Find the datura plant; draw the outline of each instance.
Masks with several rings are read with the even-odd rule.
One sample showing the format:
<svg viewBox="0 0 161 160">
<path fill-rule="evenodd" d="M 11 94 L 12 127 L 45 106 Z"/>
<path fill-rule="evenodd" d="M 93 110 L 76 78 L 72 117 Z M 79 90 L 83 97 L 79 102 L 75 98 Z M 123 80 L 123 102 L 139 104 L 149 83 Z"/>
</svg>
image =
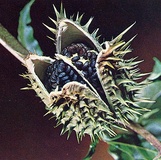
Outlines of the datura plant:
<svg viewBox="0 0 161 160">
<path fill-rule="evenodd" d="M 89 27 L 92 21 L 92 17 L 85 25 L 80 24 L 83 16 L 78 13 L 76 16 L 67 17 L 65 10 L 61 5 L 60 13 L 54 5 L 54 9 L 56 16 L 56 20 L 50 18 L 56 27 L 50 27 L 44 24 L 54 35 L 54 38 L 48 37 L 53 40 L 56 47 L 56 50 L 52 57 L 41 56 L 35 53 L 31 53 L 23 48 L 13 37 L 9 36 L 9 33 L 1 26 L 2 35 L 1 36 L 1 44 L 5 47 L 27 68 L 27 73 L 22 74 L 22 77 L 29 79 L 30 83 L 25 89 L 33 89 L 45 104 L 47 110 L 47 114 L 50 114 L 57 119 L 57 125 L 62 125 L 62 134 L 68 131 L 68 137 L 74 130 L 76 133 L 78 141 L 86 134 L 90 136 L 93 141 L 106 135 L 110 137 L 116 136 L 118 130 L 126 130 L 130 129 L 140 134 L 147 139 L 159 150 L 159 154 L 161 153 L 160 144 L 152 135 L 150 135 L 152 140 L 149 140 L 149 131 L 141 132 L 143 129 L 135 125 L 142 114 L 149 111 L 147 108 L 143 108 L 139 106 L 139 102 L 152 103 L 148 100 L 138 96 L 140 90 L 150 82 L 146 81 L 138 82 L 137 80 L 146 74 L 139 73 L 138 64 L 142 61 L 136 61 L 136 58 L 126 59 L 125 55 L 131 51 L 130 44 L 134 37 L 127 42 L 122 39 L 123 35 L 134 25 L 132 25 L 115 38 L 110 41 L 104 41 L 100 43 L 99 36 L 97 35 L 98 29 L 95 30 L 91 33 L 89 33 Z M 13 45 L 9 45 L 12 41 L 16 41 Z"/>
</svg>

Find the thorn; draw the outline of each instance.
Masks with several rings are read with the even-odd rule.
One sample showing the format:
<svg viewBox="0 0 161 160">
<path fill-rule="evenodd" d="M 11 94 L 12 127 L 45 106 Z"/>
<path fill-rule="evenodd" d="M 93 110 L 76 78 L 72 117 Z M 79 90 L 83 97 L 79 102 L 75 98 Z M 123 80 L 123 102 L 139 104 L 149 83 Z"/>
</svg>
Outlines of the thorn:
<svg viewBox="0 0 161 160">
<path fill-rule="evenodd" d="M 53 38 L 49 36 L 46 36 L 53 41 L 55 44 L 56 42 L 57 41 Z"/>
<path fill-rule="evenodd" d="M 78 16 L 80 16 L 76 18 L 76 22 L 77 20 L 80 24 L 81 22 L 81 21 L 84 15 L 84 12 L 83 14 L 79 15 L 81 16 L 77 15 Z"/>
<path fill-rule="evenodd" d="M 98 39 L 102 36 L 100 35 L 98 35 L 99 36 L 95 37 L 96 40 L 100 40 Z"/>
<path fill-rule="evenodd" d="M 61 3 L 60 11 L 59 15 L 61 16 L 58 18 L 66 18 L 66 12 L 64 8 L 63 7 L 63 3 Z"/>
<path fill-rule="evenodd" d="M 48 18 L 55 24 L 56 28 L 58 25 L 57 21 L 56 21 L 50 17 Z"/>
<path fill-rule="evenodd" d="M 21 88 L 21 90 L 32 90 L 34 88 L 30 87 L 25 87 Z"/>
<path fill-rule="evenodd" d="M 131 62 L 130 65 L 133 66 L 137 65 L 143 62 L 145 60 L 141 60 L 139 61 Z"/>
<path fill-rule="evenodd" d="M 53 7 L 56 15 L 57 21 L 59 20 L 60 16 L 60 14 L 56 8 L 54 4 Z"/>
<path fill-rule="evenodd" d="M 53 33 L 56 34 L 57 33 L 56 29 L 53 28 L 48 26 L 47 25 L 43 23 L 43 25 Z"/>
<path fill-rule="evenodd" d="M 72 132 L 72 129 L 69 129 L 68 131 L 67 140 L 68 140 Z"/>
<path fill-rule="evenodd" d="M 131 25 L 120 34 L 115 38 L 110 42 L 113 43 L 120 41 L 120 40 L 126 32 L 132 28 L 136 22 L 135 22 Z"/>
<path fill-rule="evenodd" d="M 70 20 L 71 18 L 73 21 L 74 14 L 70 16 Z"/>
<path fill-rule="evenodd" d="M 116 57 L 117 56 L 121 55 L 123 57 L 128 53 L 132 52 L 131 51 L 130 49 L 122 51 L 117 51 L 113 53 Z"/>
<path fill-rule="evenodd" d="M 96 37 L 97 34 L 99 30 L 99 28 L 98 28 L 94 30 L 92 34 L 94 38 L 95 37 Z"/>
<path fill-rule="evenodd" d="M 77 22 L 79 18 L 79 12 L 77 12 L 76 19 Z"/>
<path fill-rule="evenodd" d="M 146 76 L 152 74 L 150 73 L 142 73 L 135 76 L 137 77 L 141 77 Z"/>
<path fill-rule="evenodd" d="M 134 36 L 127 42 L 122 46 L 120 50 L 124 50 L 129 48 L 130 47 L 130 43 L 134 40 L 137 35 Z"/>
<path fill-rule="evenodd" d="M 93 19 L 93 17 L 91 17 L 88 21 L 83 27 L 85 27 L 87 30 L 89 27 L 89 26 L 91 23 Z"/>
<path fill-rule="evenodd" d="M 110 41 L 110 44 L 111 48 L 111 52 L 115 50 L 125 44 L 125 42 L 123 41 L 119 41 L 119 42 L 113 45 L 112 46 Z"/>
<path fill-rule="evenodd" d="M 44 114 L 44 117 L 53 112 L 50 110 L 48 112 Z"/>
<path fill-rule="evenodd" d="M 50 120 L 56 117 L 54 116 L 52 116 L 48 119 Z"/>
</svg>

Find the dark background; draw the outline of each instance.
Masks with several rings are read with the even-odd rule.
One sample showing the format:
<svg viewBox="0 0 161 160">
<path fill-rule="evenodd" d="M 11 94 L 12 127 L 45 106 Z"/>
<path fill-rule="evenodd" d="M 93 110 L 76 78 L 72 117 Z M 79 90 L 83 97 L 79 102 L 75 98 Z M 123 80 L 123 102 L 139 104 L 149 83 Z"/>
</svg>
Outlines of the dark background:
<svg viewBox="0 0 161 160">
<path fill-rule="evenodd" d="M 64 159 L 69 160 L 81 160 L 86 154 L 90 140 L 87 135 L 78 145 L 74 132 L 68 140 L 66 140 L 67 135 L 60 136 L 61 127 L 55 128 L 54 129 L 55 119 L 49 120 L 49 117 L 42 117 L 46 112 L 44 105 L 35 95 L 34 91 L 23 91 L 19 89 L 27 85 L 28 81 L 18 75 L 26 71 L 19 61 L 12 56 L 7 50 L 0 46 L 0 88 L 1 92 L 0 97 L 0 160 L 60 160 Z M 90 28 L 91 32 L 96 28 L 100 28 L 99 33 L 107 40 L 111 40 L 111 38 L 116 36 L 129 26 L 136 21 L 135 26 L 125 35 L 125 39 L 128 39 L 137 34 L 139 34 L 132 43 L 133 52 L 129 55 L 132 57 L 139 56 L 138 60 L 144 59 L 144 62 L 139 66 L 142 72 L 150 72 L 152 69 L 154 64 L 153 57 L 158 57 L 161 61 L 161 0 L 148 0 L 144 1 L 136 0 L 74 0 L 62 0 L 63 3 L 68 15 L 72 15 L 78 11 L 81 13 L 85 13 L 83 21 L 85 23 L 91 16 L 95 17 Z M 35 31 L 35 36 L 39 43 L 44 53 L 51 56 L 56 52 L 52 41 L 46 38 L 46 35 L 52 35 L 42 24 L 42 22 L 52 26 L 54 26 L 48 18 L 48 16 L 55 18 L 52 6 L 54 3 L 59 10 L 60 5 L 60 1 L 56 0 L 36 0 L 31 10 L 32 24 Z M 28 1 L 26 0 L 0 0 L 0 21 L 8 30 L 11 34 L 17 37 L 17 29 L 19 13 L 20 11 Z M 111 160 L 106 155 L 107 145 L 101 141 L 96 150 L 96 153 L 92 160 Z"/>
</svg>

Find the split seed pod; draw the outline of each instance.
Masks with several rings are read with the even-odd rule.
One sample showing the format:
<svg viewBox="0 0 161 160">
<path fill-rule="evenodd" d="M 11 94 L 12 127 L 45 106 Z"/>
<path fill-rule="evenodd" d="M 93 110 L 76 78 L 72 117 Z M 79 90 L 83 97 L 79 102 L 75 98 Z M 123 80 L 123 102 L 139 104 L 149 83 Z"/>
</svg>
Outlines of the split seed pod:
<svg viewBox="0 0 161 160">
<path fill-rule="evenodd" d="M 57 121 L 58 125 L 63 124 L 62 134 L 66 132 L 70 133 L 75 130 L 78 141 L 86 134 L 90 135 L 91 139 L 95 139 L 95 137 L 101 138 L 104 134 L 108 134 L 111 136 L 115 136 L 116 134 L 113 130 L 114 127 L 119 127 L 120 120 L 124 125 L 130 121 L 136 121 L 138 118 L 146 109 L 139 106 L 137 102 L 145 100 L 142 99 L 138 99 L 137 95 L 142 87 L 146 84 L 142 82 L 138 83 L 136 80 L 140 78 L 144 75 L 139 72 L 137 65 L 142 61 L 135 61 L 135 58 L 125 59 L 124 56 L 132 50 L 129 47 L 130 43 L 133 39 L 133 38 L 126 42 L 122 41 L 122 36 L 134 25 L 132 25 L 115 38 L 110 41 L 106 41 L 100 44 L 99 41 L 99 36 L 97 36 L 98 28 L 93 33 L 89 33 L 88 29 L 91 23 L 92 19 L 91 17 L 85 25 L 81 25 L 81 21 L 83 16 L 78 13 L 76 17 L 67 18 L 66 13 L 62 6 L 59 13 L 54 5 L 54 9 L 56 16 L 56 20 L 50 18 L 55 25 L 55 28 L 44 25 L 55 35 L 55 39 L 51 38 L 54 42 L 56 46 L 56 52 L 53 58 L 32 54 L 19 58 L 28 71 L 23 77 L 29 79 L 31 83 L 26 89 L 34 89 L 37 94 L 42 100 L 46 106 L 47 114 L 53 114 Z M 101 44 L 105 45 L 104 49 Z"/>
</svg>

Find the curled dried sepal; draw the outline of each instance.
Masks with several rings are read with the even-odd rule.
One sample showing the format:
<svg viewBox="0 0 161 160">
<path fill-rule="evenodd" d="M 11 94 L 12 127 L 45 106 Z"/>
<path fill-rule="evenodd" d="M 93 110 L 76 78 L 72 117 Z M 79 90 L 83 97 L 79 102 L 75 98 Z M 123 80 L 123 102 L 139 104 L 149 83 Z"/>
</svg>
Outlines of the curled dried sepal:
<svg viewBox="0 0 161 160">
<path fill-rule="evenodd" d="M 72 43 L 79 42 L 87 43 L 90 47 L 96 50 L 100 51 L 102 48 L 98 41 L 98 37 L 100 36 L 97 36 L 98 29 L 94 30 L 93 33 L 90 34 L 88 30 L 93 18 L 90 18 L 86 24 L 85 25 L 81 25 L 82 15 L 77 14 L 76 18 L 73 17 L 67 18 L 66 13 L 62 5 L 61 6 L 60 12 L 58 11 L 54 5 L 54 10 L 56 15 L 57 21 L 54 20 L 50 18 L 55 25 L 56 27 L 56 29 L 48 26 L 44 24 L 50 31 L 56 35 L 56 43 L 57 53 L 60 54 L 63 49 Z"/>
<path fill-rule="evenodd" d="M 51 105 L 50 97 L 49 99 L 49 94 L 44 86 L 42 82 L 46 68 L 47 68 L 47 66 L 54 62 L 54 60 L 48 57 L 35 55 L 36 54 L 29 54 L 24 60 L 23 66 L 24 65 L 27 69 L 27 73 L 22 75 L 22 77 L 23 77 L 30 80 L 31 84 L 27 85 L 29 86 L 22 89 L 33 89 L 41 99 L 47 107 Z"/>
<path fill-rule="evenodd" d="M 52 106 L 47 108 L 50 111 L 47 113 L 53 113 L 55 116 L 58 122 L 58 124 L 63 124 L 63 128 L 62 133 L 67 132 L 70 134 L 72 130 L 76 130 L 75 131 L 79 140 L 80 139 L 86 134 L 89 134 L 93 140 L 95 136 L 101 137 L 104 132 L 108 132 L 108 133 L 113 136 L 117 134 L 111 129 L 111 125 L 114 121 L 113 114 L 105 103 L 99 99 L 97 95 L 93 92 L 85 85 L 81 84 L 78 82 L 70 82 L 63 86 L 63 87 L 61 91 L 53 92 L 50 93 L 50 97 L 53 104 Z"/>
</svg>

